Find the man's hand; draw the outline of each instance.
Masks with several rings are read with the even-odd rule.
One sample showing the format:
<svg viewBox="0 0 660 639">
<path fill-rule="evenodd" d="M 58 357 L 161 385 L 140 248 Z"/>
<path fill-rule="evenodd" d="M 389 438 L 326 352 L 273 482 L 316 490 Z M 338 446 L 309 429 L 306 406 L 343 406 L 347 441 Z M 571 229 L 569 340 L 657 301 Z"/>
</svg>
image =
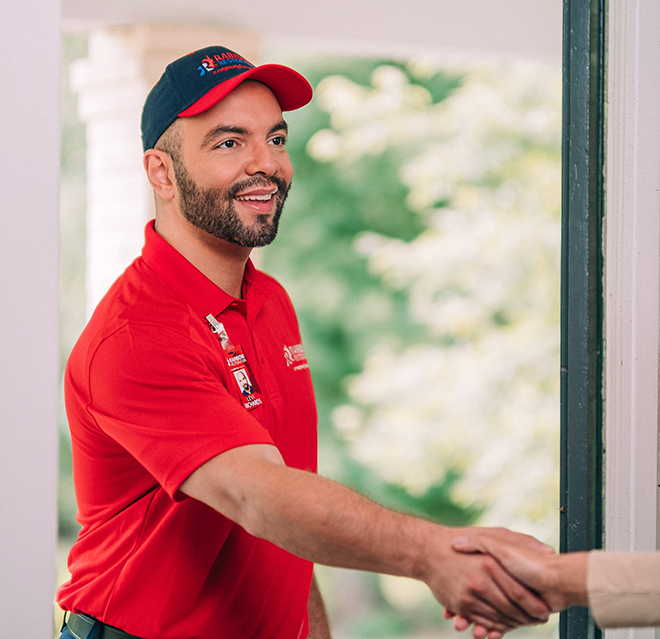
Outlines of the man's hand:
<svg viewBox="0 0 660 639">
<path fill-rule="evenodd" d="M 470 534 L 474 536 L 469 537 L 471 541 L 477 538 L 489 540 L 495 544 L 509 544 L 519 546 L 544 555 L 554 555 L 554 550 L 531 536 L 501 528 L 472 528 Z M 474 639 L 501 639 L 504 633 L 500 630 L 496 630 L 476 622 L 473 629 Z M 463 631 L 469 628 L 472 624 L 466 617 L 456 613 L 446 607 L 442 615 L 446 619 L 453 619 L 455 631 Z M 453 540 L 452 545 L 455 549 L 464 552 L 469 551 L 456 543 L 462 544 L 468 537 L 462 537 Z M 469 552 L 481 552 L 474 547 L 470 547 Z"/>
<path fill-rule="evenodd" d="M 550 610 L 543 600 L 515 579 L 490 557 L 483 555 L 478 566 L 467 566 L 454 558 L 446 563 L 451 567 L 451 574 L 447 569 L 439 576 L 441 584 L 437 590 L 432 582 L 427 582 L 440 602 L 446 606 L 445 618 L 457 615 L 455 625 L 461 631 L 473 623 L 477 624 L 476 638 L 481 639 L 489 635 L 491 639 L 498 639 L 506 631 L 519 626 L 543 623 L 547 620 Z M 447 533 L 481 537 L 511 544 L 517 544 L 541 554 L 553 553 L 552 549 L 532 537 L 504 529 L 488 528 L 470 528 L 466 529 L 444 529 Z"/>
<path fill-rule="evenodd" d="M 553 612 L 558 612 L 571 605 L 588 605 L 586 589 L 586 569 L 587 553 L 575 553 L 568 555 L 556 555 L 546 546 L 540 549 L 526 543 L 519 544 L 512 540 L 485 535 L 480 531 L 477 535 L 453 539 L 452 546 L 458 551 L 468 553 L 488 553 L 511 575 L 541 596 Z M 473 629 L 474 639 L 501 639 L 502 632 L 490 630 L 482 624 L 476 623 Z M 444 618 L 454 617 L 454 628 L 459 631 L 466 630 L 471 624 L 467 618 L 448 612 Z"/>
<path fill-rule="evenodd" d="M 574 553 L 566 555 L 552 555 L 538 552 L 531 548 L 478 534 L 472 537 L 454 539 L 452 545 L 456 550 L 466 553 L 487 553 L 497 560 L 503 568 L 522 583 L 540 594 L 554 613 L 573 605 L 589 605 L 586 590 L 586 573 L 587 553 Z"/>
</svg>

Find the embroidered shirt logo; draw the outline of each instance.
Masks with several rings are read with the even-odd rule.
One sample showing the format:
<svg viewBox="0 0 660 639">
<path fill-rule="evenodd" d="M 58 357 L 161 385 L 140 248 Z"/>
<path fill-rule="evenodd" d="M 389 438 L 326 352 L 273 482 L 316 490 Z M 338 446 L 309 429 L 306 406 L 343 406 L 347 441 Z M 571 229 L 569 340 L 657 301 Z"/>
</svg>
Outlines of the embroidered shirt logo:
<svg viewBox="0 0 660 639">
<path fill-rule="evenodd" d="M 297 344 L 288 346 L 284 344 L 283 349 L 284 358 L 287 367 L 293 367 L 293 370 L 303 370 L 309 368 L 304 350 L 302 344 Z"/>
</svg>

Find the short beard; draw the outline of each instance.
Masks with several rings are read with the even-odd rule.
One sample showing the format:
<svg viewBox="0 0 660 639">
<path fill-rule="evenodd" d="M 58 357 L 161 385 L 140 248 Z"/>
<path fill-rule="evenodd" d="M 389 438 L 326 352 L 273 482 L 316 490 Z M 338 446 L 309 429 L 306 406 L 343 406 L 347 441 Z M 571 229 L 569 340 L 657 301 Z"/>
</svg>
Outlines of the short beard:
<svg viewBox="0 0 660 639">
<path fill-rule="evenodd" d="M 255 176 L 236 184 L 225 190 L 213 188 L 207 189 L 200 188 L 192 178 L 176 153 L 171 153 L 174 170 L 181 201 L 181 212 L 191 224 L 215 237 L 244 247 L 253 248 L 265 246 L 271 243 L 276 237 L 282 210 L 291 185 L 278 177 Z M 237 194 L 253 188 L 268 188 L 274 185 L 279 189 L 273 196 L 275 200 L 275 209 L 272 219 L 260 214 L 252 226 L 248 226 L 241 220 L 236 211 L 234 199 Z"/>
</svg>

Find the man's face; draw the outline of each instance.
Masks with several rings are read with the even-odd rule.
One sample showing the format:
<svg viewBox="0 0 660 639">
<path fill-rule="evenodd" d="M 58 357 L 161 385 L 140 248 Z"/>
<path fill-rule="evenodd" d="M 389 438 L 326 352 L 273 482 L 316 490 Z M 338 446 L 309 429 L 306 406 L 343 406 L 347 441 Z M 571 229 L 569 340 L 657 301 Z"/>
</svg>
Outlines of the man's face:
<svg viewBox="0 0 660 639">
<path fill-rule="evenodd" d="M 249 390 L 249 384 L 244 374 L 240 373 L 237 375 L 239 383 L 245 390 Z"/>
<path fill-rule="evenodd" d="M 178 190 L 180 211 L 191 224 L 217 238 L 246 247 L 265 246 L 275 238 L 281 213 L 290 185 L 293 172 L 285 146 L 287 131 L 280 108 L 270 89 L 257 82 L 247 81 L 240 85 L 212 109 L 192 118 L 182 118 L 179 123 L 182 128 L 181 152 L 172 155 Z"/>
</svg>

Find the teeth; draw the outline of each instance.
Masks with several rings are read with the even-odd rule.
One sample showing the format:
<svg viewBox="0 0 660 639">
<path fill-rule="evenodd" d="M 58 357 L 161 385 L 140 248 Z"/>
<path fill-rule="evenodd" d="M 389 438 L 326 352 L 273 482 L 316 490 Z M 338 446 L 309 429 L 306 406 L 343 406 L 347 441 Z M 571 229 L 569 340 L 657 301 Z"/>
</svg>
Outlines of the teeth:
<svg viewBox="0 0 660 639">
<path fill-rule="evenodd" d="M 267 201 L 271 199 L 273 194 L 266 194 L 264 195 L 239 196 L 235 197 L 240 201 Z"/>
</svg>

